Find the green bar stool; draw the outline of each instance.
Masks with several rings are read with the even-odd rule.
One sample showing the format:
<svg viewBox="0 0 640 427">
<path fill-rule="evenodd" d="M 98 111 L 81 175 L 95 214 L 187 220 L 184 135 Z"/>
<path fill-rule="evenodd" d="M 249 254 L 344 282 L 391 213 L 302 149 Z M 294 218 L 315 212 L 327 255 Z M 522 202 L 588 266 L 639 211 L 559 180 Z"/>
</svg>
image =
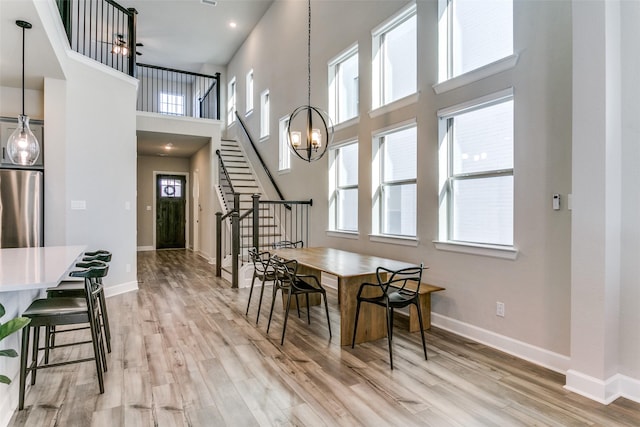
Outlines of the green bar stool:
<svg viewBox="0 0 640 427">
<path fill-rule="evenodd" d="M 83 281 L 73 280 L 72 279 L 61 281 L 57 287 L 47 289 L 47 294 L 48 298 L 66 297 L 84 297 L 85 290 Z M 112 255 L 109 251 L 103 250 L 89 252 L 85 252 L 81 262 L 76 263 L 76 267 L 81 268 L 87 268 L 106 265 L 111 261 Z M 109 321 L 106 300 L 102 283 L 102 278 L 94 279 L 100 284 L 99 303 L 101 325 L 104 331 L 108 354 L 111 353 L 111 338 Z M 55 337 L 56 329 L 52 328 L 48 337 L 55 345 Z"/>
<path fill-rule="evenodd" d="M 85 290 L 84 298 L 65 297 L 40 299 L 34 300 L 21 316 L 32 319 L 30 324 L 23 330 L 20 363 L 19 409 L 23 410 L 27 375 L 31 372 L 31 385 L 35 384 L 37 370 L 47 368 L 94 360 L 96 365 L 100 394 L 104 393 L 103 371 L 107 371 L 106 358 L 99 319 L 98 295 L 102 286 L 97 280 L 105 277 L 108 271 L 109 266 L 101 266 L 79 271 L 72 272 L 72 277 L 83 277 Z M 41 348 L 39 342 L 40 328 L 44 326 L 48 330 L 53 327 L 61 325 L 75 325 L 88 323 L 91 334 L 91 340 L 71 343 L 52 347 L 49 340 L 45 340 L 45 346 Z M 44 350 L 46 355 L 51 348 L 68 346 L 88 343 L 93 343 L 93 357 L 54 363 L 50 363 L 46 359 L 43 364 L 38 363 L 39 351 Z M 33 328 L 32 353 L 31 364 L 27 365 L 30 333 Z"/>
</svg>

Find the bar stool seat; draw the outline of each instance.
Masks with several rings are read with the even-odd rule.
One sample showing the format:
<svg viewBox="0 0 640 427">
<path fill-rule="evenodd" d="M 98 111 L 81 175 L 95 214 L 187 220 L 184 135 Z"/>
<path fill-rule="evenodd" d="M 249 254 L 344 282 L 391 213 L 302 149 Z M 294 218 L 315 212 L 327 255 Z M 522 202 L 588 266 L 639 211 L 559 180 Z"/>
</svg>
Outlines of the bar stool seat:
<svg viewBox="0 0 640 427">
<path fill-rule="evenodd" d="M 94 360 L 96 365 L 100 393 L 104 393 L 103 371 L 107 371 L 106 358 L 100 324 L 98 317 L 98 295 L 103 286 L 96 280 L 105 276 L 108 271 L 108 266 L 92 267 L 86 270 L 73 272 L 74 276 L 83 278 L 85 286 L 84 298 L 73 298 L 65 297 L 40 299 L 34 300 L 28 308 L 22 313 L 23 317 L 31 318 L 31 322 L 23 329 L 20 359 L 20 372 L 19 409 L 23 410 L 27 375 L 31 372 L 31 385 L 35 385 L 37 369 L 41 369 Z M 91 340 L 78 342 L 56 346 L 50 341 L 50 329 L 60 325 L 84 324 L 88 322 L 91 333 Z M 55 363 L 49 363 L 48 358 L 49 349 L 86 343 L 93 343 L 93 357 L 78 359 Z M 31 365 L 27 365 L 31 329 L 33 330 L 32 351 Z M 46 329 L 45 342 L 44 347 L 40 348 L 40 330 L 43 325 Z M 44 362 L 39 364 L 38 357 L 40 350 L 45 350 Z"/>
</svg>

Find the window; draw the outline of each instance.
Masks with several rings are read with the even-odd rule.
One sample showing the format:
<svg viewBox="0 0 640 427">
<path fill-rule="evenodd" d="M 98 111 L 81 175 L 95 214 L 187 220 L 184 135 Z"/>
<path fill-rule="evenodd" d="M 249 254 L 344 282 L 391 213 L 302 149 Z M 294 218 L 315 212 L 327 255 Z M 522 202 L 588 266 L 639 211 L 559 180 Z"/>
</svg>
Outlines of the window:
<svg viewBox="0 0 640 427">
<path fill-rule="evenodd" d="M 246 115 L 253 111 L 254 107 L 253 97 L 254 87 L 254 73 L 251 69 L 246 76 Z"/>
<path fill-rule="evenodd" d="M 236 103 L 236 80 L 234 76 L 229 83 L 228 88 L 228 95 L 227 93 L 228 98 L 227 103 L 227 125 L 231 124 L 235 121 Z"/>
<path fill-rule="evenodd" d="M 373 177 L 372 181 L 377 187 L 374 194 L 373 207 L 373 216 L 374 233 L 385 235 L 408 237 L 416 237 L 416 202 L 417 152 L 417 133 L 415 124 L 410 125 L 379 134 L 374 137 L 373 158 Z"/>
<path fill-rule="evenodd" d="M 330 211 L 329 218 L 329 228 L 337 231 L 358 232 L 358 144 L 356 140 L 329 150 L 329 162 L 330 166 L 329 181 L 330 194 L 329 207 Z"/>
<path fill-rule="evenodd" d="M 358 84 L 359 80 L 358 67 L 358 47 L 356 45 L 329 63 L 329 114 L 333 123 L 338 124 L 358 116 L 359 96 L 359 88 Z"/>
<path fill-rule="evenodd" d="M 288 138 L 288 134 L 287 130 L 289 121 L 289 116 L 285 116 L 279 120 L 279 170 L 282 171 L 289 170 L 291 162 L 291 153 L 289 147 Z"/>
<path fill-rule="evenodd" d="M 440 217 L 440 240 L 464 243 L 513 246 L 514 177 L 513 170 L 513 116 L 514 106 L 512 89 L 508 90 L 458 106 L 439 111 L 441 143 L 440 168 L 441 202 Z"/>
<path fill-rule="evenodd" d="M 270 115 L 270 101 L 269 90 L 265 90 L 261 95 L 260 101 L 261 105 L 260 126 L 260 138 L 265 138 L 269 136 L 270 131 L 269 127 Z"/>
<path fill-rule="evenodd" d="M 161 113 L 175 115 L 184 115 L 184 95 L 176 95 L 165 93 L 160 93 L 159 112 Z"/>
<path fill-rule="evenodd" d="M 176 177 L 167 177 L 159 179 L 160 192 L 160 198 L 182 198 L 182 178 Z"/>
<path fill-rule="evenodd" d="M 440 54 L 440 81 L 455 77 L 509 56 L 513 54 L 513 0 L 440 0 L 441 19 L 439 24 Z"/>
<path fill-rule="evenodd" d="M 372 32 L 373 42 L 373 76 L 372 100 L 374 109 L 415 93 L 417 89 L 417 48 L 416 5 L 413 3 L 390 21 Z"/>
</svg>

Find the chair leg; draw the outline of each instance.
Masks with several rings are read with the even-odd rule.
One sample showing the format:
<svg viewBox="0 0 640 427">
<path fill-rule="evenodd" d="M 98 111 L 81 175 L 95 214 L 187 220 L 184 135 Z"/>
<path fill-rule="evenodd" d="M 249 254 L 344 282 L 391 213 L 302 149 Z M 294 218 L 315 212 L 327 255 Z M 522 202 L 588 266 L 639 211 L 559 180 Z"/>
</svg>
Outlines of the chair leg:
<svg viewBox="0 0 640 427">
<path fill-rule="evenodd" d="M 258 309 L 256 317 L 256 325 L 258 324 L 259 316 L 260 316 L 261 306 L 263 298 L 264 291 L 265 287 L 266 277 L 264 277 L 262 281 L 262 285 L 260 293 Z"/>
<path fill-rule="evenodd" d="M 325 308 L 326 313 L 327 317 L 328 327 L 330 339 L 332 336 L 331 327 L 329 315 L 327 299 L 326 292 L 323 292 L 322 294 L 324 298 Z"/>
<path fill-rule="evenodd" d="M 285 312 L 285 316 L 283 326 L 282 336 L 281 341 L 281 345 L 283 345 L 285 336 L 288 317 L 290 306 L 292 290 L 290 287 L 288 294 L 287 302 Z M 297 293 L 296 295 L 296 301 L 297 299 Z"/>
<path fill-rule="evenodd" d="M 267 330 L 267 335 L 269 332 L 269 330 L 272 318 L 273 311 L 275 303 L 276 296 L 278 288 L 276 284 L 274 282 L 274 285 L 272 295 L 272 301 L 271 306 L 268 323 Z"/>
<path fill-rule="evenodd" d="M 425 358 L 425 360 L 428 360 L 427 353 L 426 344 L 424 334 L 424 330 L 422 316 L 421 310 L 419 301 L 416 304 L 419 323 L 421 336 L 423 347 Z"/>
<path fill-rule="evenodd" d="M 391 307 L 389 311 L 390 313 L 390 317 L 389 322 L 391 326 L 389 330 L 389 335 L 391 340 L 393 340 L 393 333 L 394 315 L 394 309 Z"/>
<path fill-rule="evenodd" d="M 106 344 L 108 353 L 111 353 L 111 339 L 110 328 L 104 292 L 104 288 L 99 295 L 100 313 L 102 321 L 102 325 L 104 330 Z"/>
<path fill-rule="evenodd" d="M 47 364 L 49 363 L 49 353 L 51 346 L 51 342 L 53 335 L 52 330 L 53 326 L 46 326 L 45 329 L 45 350 L 44 363 Z"/>
<path fill-rule="evenodd" d="M 104 393 L 103 369 L 102 363 L 103 357 L 100 348 L 99 338 L 100 338 L 99 325 L 97 320 L 95 317 L 95 312 L 93 307 L 89 306 L 89 320 L 93 346 L 99 385 L 100 393 Z M 105 369 L 106 369 L 106 363 L 103 368 Z"/>
<path fill-rule="evenodd" d="M 298 318 L 302 317 L 301 316 L 300 312 L 299 303 L 298 294 L 295 295 L 296 300 L 297 310 Z"/>
<path fill-rule="evenodd" d="M 255 273 L 254 273 L 251 284 L 250 289 L 247 305 L 245 316 L 249 315 L 248 314 L 251 299 L 254 286 L 254 284 L 256 277 Z"/>
<path fill-rule="evenodd" d="M 360 308 L 360 304 L 361 304 L 360 300 L 357 300 L 357 304 L 355 318 L 353 335 L 352 344 L 352 349 L 353 349 L 355 345 L 356 335 L 358 323 L 359 314 Z"/>
<path fill-rule="evenodd" d="M 20 410 L 24 409 L 24 401 L 26 384 L 27 368 L 27 364 L 29 344 L 29 336 L 31 328 L 28 326 L 22 329 L 22 343 L 20 357 L 19 399 L 19 403 L 18 408 Z"/>
<path fill-rule="evenodd" d="M 307 315 L 308 319 L 308 324 L 310 324 L 310 317 L 309 300 L 309 294 L 305 294 L 306 302 Z"/>
<path fill-rule="evenodd" d="M 35 327 L 33 337 L 32 360 L 32 366 L 37 368 L 37 360 L 39 348 L 40 327 Z M 31 374 L 31 385 L 35 385 L 36 379 L 36 374 L 38 370 L 34 369 Z"/>
<path fill-rule="evenodd" d="M 387 334 L 389 350 L 390 363 L 390 367 L 393 371 L 393 366 L 392 345 L 392 326 L 393 328 L 392 319 L 392 311 L 388 305 L 388 301 L 387 303 L 386 310 L 387 330 Z"/>
</svg>

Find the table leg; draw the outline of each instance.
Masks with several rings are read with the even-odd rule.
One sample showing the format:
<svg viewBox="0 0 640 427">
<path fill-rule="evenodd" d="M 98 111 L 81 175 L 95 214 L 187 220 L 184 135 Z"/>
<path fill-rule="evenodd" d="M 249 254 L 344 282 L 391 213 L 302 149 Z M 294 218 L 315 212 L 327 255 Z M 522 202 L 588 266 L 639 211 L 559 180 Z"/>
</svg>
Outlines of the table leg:
<svg viewBox="0 0 640 427">
<path fill-rule="evenodd" d="M 377 279 L 375 274 L 350 278 L 338 277 L 338 284 L 340 303 L 340 340 L 342 346 L 351 345 L 352 341 L 357 301 L 357 295 L 359 288 L 362 283 L 377 283 Z M 380 339 L 387 336 L 385 308 L 371 304 L 361 304 L 356 341 L 358 343 Z M 366 296 L 372 296 L 377 295 L 380 291 L 373 288 L 363 295 Z"/>
</svg>

